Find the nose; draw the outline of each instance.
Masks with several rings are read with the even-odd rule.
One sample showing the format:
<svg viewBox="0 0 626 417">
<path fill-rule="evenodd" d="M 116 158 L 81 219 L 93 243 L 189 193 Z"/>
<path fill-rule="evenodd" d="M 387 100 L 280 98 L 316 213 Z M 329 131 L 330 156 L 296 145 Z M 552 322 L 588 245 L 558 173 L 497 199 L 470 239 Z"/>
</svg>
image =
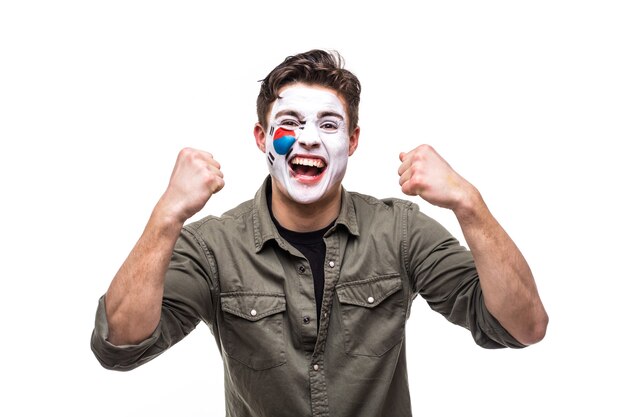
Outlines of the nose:
<svg viewBox="0 0 626 417">
<path fill-rule="evenodd" d="M 313 124 L 307 124 L 300 129 L 302 129 L 297 139 L 298 143 L 302 146 L 309 148 L 313 148 L 319 146 L 321 142 L 317 130 Z"/>
</svg>

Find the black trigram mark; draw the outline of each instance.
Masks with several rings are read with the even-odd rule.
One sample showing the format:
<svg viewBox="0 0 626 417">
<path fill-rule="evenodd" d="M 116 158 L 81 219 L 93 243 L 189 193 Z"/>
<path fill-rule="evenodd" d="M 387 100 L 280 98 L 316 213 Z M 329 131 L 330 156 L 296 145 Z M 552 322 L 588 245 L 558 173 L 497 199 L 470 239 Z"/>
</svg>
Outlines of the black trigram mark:
<svg viewBox="0 0 626 417">
<path fill-rule="evenodd" d="M 270 138 L 273 134 L 274 132 L 274 126 L 271 126 L 271 128 L 269 134 Z"/>
<path fill-rule="evenodd" d="M 268 160 L 271 165 L 273 165 L 275 158 L 275 156 L 270 152 L 268 152 Z"/>
</svg>

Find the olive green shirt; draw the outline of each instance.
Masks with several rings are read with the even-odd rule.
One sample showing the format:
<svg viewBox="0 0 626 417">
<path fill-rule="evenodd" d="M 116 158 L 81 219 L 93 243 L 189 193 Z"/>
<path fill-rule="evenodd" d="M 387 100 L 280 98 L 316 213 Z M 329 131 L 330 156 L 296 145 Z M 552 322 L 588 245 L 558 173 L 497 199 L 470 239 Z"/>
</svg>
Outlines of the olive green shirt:
<svg viewBox="0 0 626 417">
<path fill-rule="evenodd" d="M 405 326 L 413 299 L 419 294 L 431 307 L 452 322 L 470 330 L 477 344 L 487 348 L 524 347 L 508 334 L 486 309 L 472 255 L 439 224 L 422 213 L 414 203 L 396 199 L 382 200 L 343 190 L 341 210 L 334 226 L 326 232 L 325 282 L 318 334 L 313 278 L 307 259 L 279 235 L 268 211 L 265 189 L 270 184 L 267 179 L 254 198 L 219 217 L 207 217 L 184 227 L 176 245 L 166 277 L 161 321 L 152 336 L 138 345 L 115 346 L 107 341 L 108 331 L 103 296 L 99 304 L 91 343 L 93 352 L 104 367 L 117 370 L 130 370 L 154 358 L 186 336 L 202 321 L 211 329 L 224 361 L 226 414 L 230 417 L 356 416 L 363 417 L 402 417 L 411 415 L 406 359 Z"/>
</svg>

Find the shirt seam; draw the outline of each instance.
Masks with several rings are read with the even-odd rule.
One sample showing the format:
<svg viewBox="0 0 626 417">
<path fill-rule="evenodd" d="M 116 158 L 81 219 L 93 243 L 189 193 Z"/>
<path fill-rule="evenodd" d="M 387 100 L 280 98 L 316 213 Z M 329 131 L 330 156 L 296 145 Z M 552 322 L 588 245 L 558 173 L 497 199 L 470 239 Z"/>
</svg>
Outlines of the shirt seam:
<svg viewBox="0 0 626 417">
<path fill-rule="evenodd" d="M 409 262 L 408 255 L 408 217 L 409 207 L 405 205 L 403 208 L 403 213 L 401 223 L 401 250 L 405 272 L 407 277 L 411 278 Z"/>
<path fill-rule="evenodd" d="M 189 233 L 202 250 L 208 267 L 207 272 L 209 279 L 209 289 L 213 304 L 214 304 L 212 314 L 212 325 L 217 327 L 217 319 L 219 307 L 219 301 L 217 295 L 221 293 L 220 286 L 220 279 L 216 261 L 212 251 L 206 244 L 202 238 L 198 235 L 197 230 L 185 225 L 182 230 Z M 209 217 L 197 225 L 201 226 L 212 219 L 218 220 L 214 217 Z"/>
</svg>

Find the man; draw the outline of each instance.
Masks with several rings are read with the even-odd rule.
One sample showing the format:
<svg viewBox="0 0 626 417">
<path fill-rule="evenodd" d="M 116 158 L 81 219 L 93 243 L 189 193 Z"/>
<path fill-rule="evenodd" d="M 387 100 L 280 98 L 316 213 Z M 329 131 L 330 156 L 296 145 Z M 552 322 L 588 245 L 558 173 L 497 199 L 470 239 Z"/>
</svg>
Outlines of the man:
<svg viewBox="0 0 626 417">
<path fill-rule="evenodd" d="M 438 224 L 420 212 L 415 204 L 397 199 L 381 200 L 344 190 L 341 185 L 349 157 L 355 152 L 359 141 L 358 112 L 360 85 L 356 77 L 342 67 L 341 57 L 315 49 L 286 59 L 263 80 L 257 103 L 258 121 L 253 129 L 257 146 L 266 156 L 270 175 L 253 199 L 219 217 L 211 217 L 183 226 L 224 184 L 220 166 L 209 153 L 187 148 L 180 152 L 168 187 L 156 206 L 141 237 L 114 278 L 98 308 L 91 348 L 104 367 L 126 371 L 149 361 L 190 333 L 201 320 L 210 327 L 223 358 L 227 416 L 411 416 L 405 354 L 405 325 L 412 301 L 419 293 L 431 307 L 452 322 L 468 328 L 478 344 L 486 348 L 509 347 L 520 348 L 542 340 L 548 320 L 530 270 L 520 251 L 488 211 L 478 191 L 457 173 L 429 146 L 423 145 L 400 155 L 399 181 L 404 193 L 454 211 L 471 252 L 464 248 Z"/>
</svg>

